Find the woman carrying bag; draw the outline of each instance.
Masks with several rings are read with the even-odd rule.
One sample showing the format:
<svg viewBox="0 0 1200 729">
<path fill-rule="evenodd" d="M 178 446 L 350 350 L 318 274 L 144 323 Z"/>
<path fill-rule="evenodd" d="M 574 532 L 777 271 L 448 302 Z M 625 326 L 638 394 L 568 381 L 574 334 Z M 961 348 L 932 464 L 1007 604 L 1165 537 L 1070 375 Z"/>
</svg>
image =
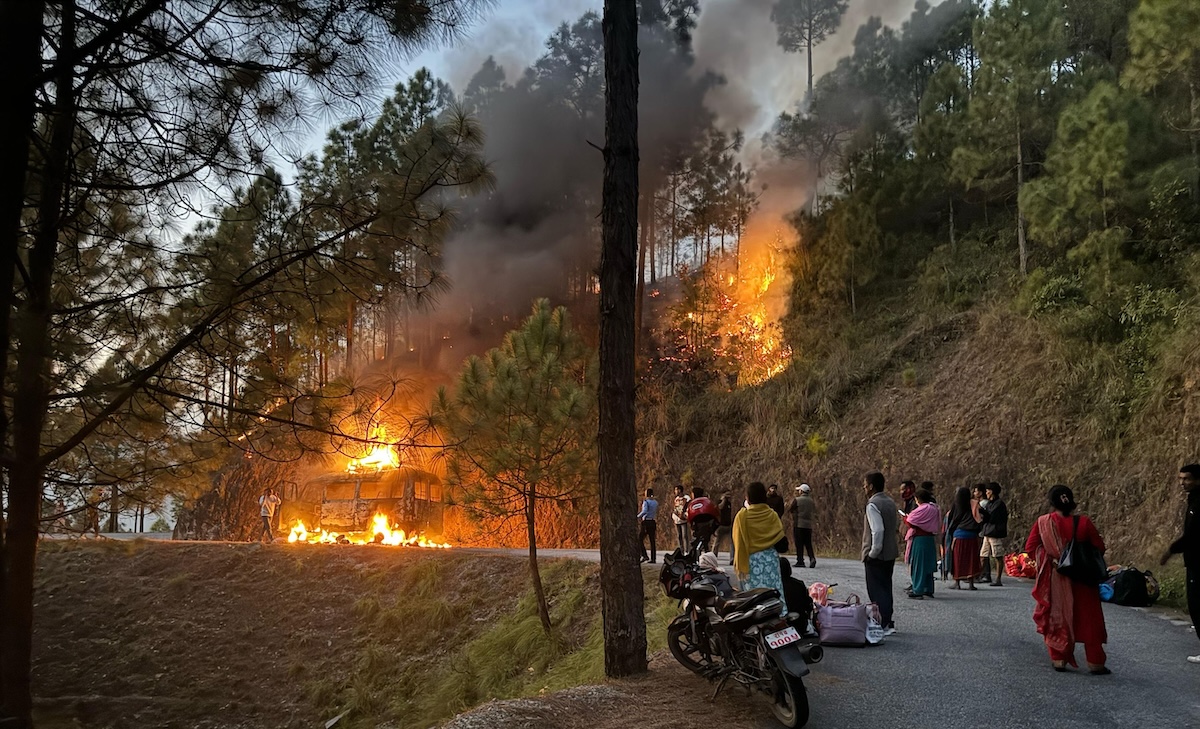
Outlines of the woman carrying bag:
<svg viewBox="0 0 1200 729">
<path fill-rule="evenodd" d="M 1078 667 L 1074 657 L 1074 649 L 1077 642 L 1083 643 L 1089 672 L 1095 675 L 1110 675 L 1103 646 L 1107 641 L 1106 627 L 1097 583 L 1090 579 L 1082 582 L 1072 579 L 1060 571 L 1060 560 L 1066 551 L 1071 553 L 1071 560 L 1077 568 L 1086 560 L 1099 557 L 1105 550 L 1105 545 L 1092 521 L 1085 515 L 1071 516 L 1077 506 L 1070 488 L 1057 484 L 1047 494 L 1053 511 L 1038 518 L 1026 542 L 1025 551 L 1036 558 L 1037 574 L 1032 594 L 1036 604 L 1033 616 L 1039 634 L 1043 635 L 1055 671 L 1065 671 L 1067 665 Z"/>
</svg>

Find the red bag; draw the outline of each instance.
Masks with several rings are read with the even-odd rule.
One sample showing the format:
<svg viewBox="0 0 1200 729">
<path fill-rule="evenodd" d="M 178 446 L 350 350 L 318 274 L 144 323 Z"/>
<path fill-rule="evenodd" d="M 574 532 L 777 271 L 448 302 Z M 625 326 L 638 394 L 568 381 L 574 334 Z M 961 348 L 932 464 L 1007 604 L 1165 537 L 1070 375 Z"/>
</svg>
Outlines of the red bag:
<svg viewBox="0 0 1200 729">
<path fill-rule="evenodd" d="M 1013 553 L 1005 556 L 1004 560 L 1005 564 L 1005 571 L 1009 576 L 1014 577 L 1034 579 L 1037 573 L 1036 562 L 1030 555 L 1023 553 Z"/>
</svg>

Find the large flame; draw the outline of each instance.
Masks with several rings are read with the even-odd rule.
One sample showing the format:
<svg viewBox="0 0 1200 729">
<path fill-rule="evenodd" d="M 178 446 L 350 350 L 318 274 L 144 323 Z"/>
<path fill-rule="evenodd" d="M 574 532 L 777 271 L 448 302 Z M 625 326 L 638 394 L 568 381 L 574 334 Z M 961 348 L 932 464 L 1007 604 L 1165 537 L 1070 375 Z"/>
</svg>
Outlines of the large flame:
<svg viewBox="0 0 1200 729">
<path fill-rule="evenodd" d="M 347 472 L 354 473 L 365 471 L 379 471 L 398 468 L 400 464 L 400 456 L 395 446 L 386 443 L 387 434 L 385 426 L 375 426 L 369 436 L 372 446 L 366 454 L 358 458 L 351 459 L 347 467 Z"/>
<path fill-rule="evenodd" d="M 348 544 L 382 544 L 392 546 L 400 546 L 441 549 L 451 548 L 450 544 L 436 542 L 425 537 L 423 533 L 406 534 L 404 530 L 394 526 L 389 527 L 388 517 L 381 513 L 376 513 L 373 518 L 370 532 L 340 534 L 335 532 L 326 532 L 320 529 L 309 531 L 301 520 L 297 520 L 288 537 L 288 543 L 325 544 L 339 543 Z"/>
<path fill-rule="evenodd" d="M 739 260 L 714 261 L 709 264 L 714 270 L 704 275 L 716 288 L 707 293 L 702 310 L 685 312 L 686 327 L 700 329 L 686 338 L 691 349 L 698 349 L 710 334 L 715 336 L 712 352 L 736 370 L 738 383 L 744 385 L 758 384 L 784 371 L 791 360 L 792 351 L 783 339 L 778 317 L 785 292 L 774 286 L 780 276 L 780 266 L 776 252 L 783 244 L 772 245 L 747 241 Z"/>
</svg>

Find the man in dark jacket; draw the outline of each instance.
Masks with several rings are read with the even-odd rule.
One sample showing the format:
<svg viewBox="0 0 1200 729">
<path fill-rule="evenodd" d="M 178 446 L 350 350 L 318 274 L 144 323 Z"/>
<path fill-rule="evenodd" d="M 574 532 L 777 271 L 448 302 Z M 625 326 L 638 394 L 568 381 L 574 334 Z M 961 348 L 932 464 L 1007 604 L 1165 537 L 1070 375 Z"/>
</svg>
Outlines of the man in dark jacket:
<svg viewBox="0 0 1200 729">
<path fill-rule="evenodd" d="M 1004 541 L 1008 536 L 1008 512 L 1006 504 L 1001 500 L 1002 487 L 993 481 L 986 488 L 987 505 L 984 509 L 985 517 L 980 533 L 982 541 L 980 556 L 984 560 L 992 560 L 995 568 L 992 586 L 1002 586 L 1002 577 L 1004 569 L 1003 560 L 1005 554 Z"/>
<path fill-rule="evenodd" d="M 782 520 L 784 515 L 785 507 L 785 502 L 783 497 L 779 494 L 779 490 L 777 484 L 773 484 L 768 487 L 766 502 L 771 509 L 776 512 L 777 516 Z"/>
<path fill-rule="evenodd" d="M 1190 464 L 1181 468 L 1178 476 L 1180 487 L 1187 495 L 1187 503 L 1182 536 L 1171 544 L 1170 549 L 1161 557 L 1160 564 L 1164 565 L 1173 554 L 1183 554 L 1186 573 L 1186 592 L 1191 618 L 1198 637 L 1200 637 L 1200 464 Z M 1187 657 L 1188 662 L 1200 664 L 1200 654 Z"/>
</svg>

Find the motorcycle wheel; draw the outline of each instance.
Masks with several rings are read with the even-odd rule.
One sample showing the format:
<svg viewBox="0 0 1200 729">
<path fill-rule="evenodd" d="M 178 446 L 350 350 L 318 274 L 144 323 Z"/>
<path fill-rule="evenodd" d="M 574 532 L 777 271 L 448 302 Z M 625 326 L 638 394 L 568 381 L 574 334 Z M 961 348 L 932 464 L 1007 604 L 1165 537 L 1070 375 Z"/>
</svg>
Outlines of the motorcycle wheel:
<svg viewBox="0 0 1200 729">
<path fill-rule="evenodd" d="M 699 647 L 692 644 L 690 640 L 688 620 L 684 619 L 672 622 L 668 629 L 667 643 L 671 653 L 676 660 L 687 669 L 695 673 L 700 673 L 704 667 Z"/>
<path fill-rule="evenodd" d="M 799 729 L 807 724 L 810 712 L 806 689 L 801 678 L 785 674 L 777 666 L 771 675 L 775 685 L 773 711 L 777 720 L 789 729 Z"/>
</svg>

